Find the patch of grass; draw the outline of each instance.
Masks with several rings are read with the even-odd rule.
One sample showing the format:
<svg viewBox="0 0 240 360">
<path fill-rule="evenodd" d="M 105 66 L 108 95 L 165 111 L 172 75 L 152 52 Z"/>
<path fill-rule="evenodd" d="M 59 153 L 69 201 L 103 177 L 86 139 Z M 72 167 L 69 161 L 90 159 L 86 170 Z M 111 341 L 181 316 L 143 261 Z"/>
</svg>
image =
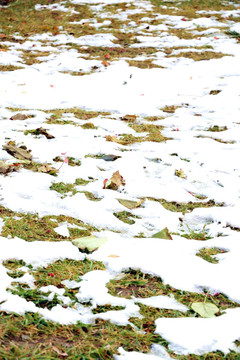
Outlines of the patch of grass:
<svg viewBox="0 0 240 360">
<path fill-rule="evenodd" d="M 161 68 L 164 68 L 161 66 L 153 63 L 153 59 L 148 59 L 146 60 L 141 60 L 143 61 L 135 60 L 127 60 L 128 64 L 131 66 L 137 67 L 143 69 Z"/>
<path fill-rule="evenodd" d="M 206 138 L 216 141 L 220 143 L 227 144 L 234 144 L 235 142 L 236 141 L 226 140 L 227 141 L 220 139 L 210 136 L 199 135 L 195 137 L 198 138 Z"/>
<path fill-rule="evenodd" d="M 65 120 L 61 118 L 66 114 L 73 114 L 76 119 L 84 120 L 88 120 L 92 118 L 95 118 L 101 115 L 104 116 L 110 115 L 110 113 L 108 112 L 94 111 L 88 111 L 80 108 L 74 107 L 75 108 L 59 109 L 47 110 L 44 112 L 51 114 L 50 120 L 49 118 L 48 121 L 51 121 L 55 123 L 59 123 L 59 121 L 64 123 L 67 121 L 69 121 L 69 124 L 76 124 L 72 120 Z"/>
<path fill-rule="evenodd" d="M 2 313 L 0 324 L 0 332 L 1 336 L 0 345 L 0 356 L 2 359 L 15 360 L 18 358 L 25 359 L 30 358 L 36 360 L 63 358 L 60 354 L 66 353 L 71 360 L 91 360 L 95 359 L 108 360 L 113 359 L 113 355 L 118 353 L 118 348 L 122 347 L 127 351 L 133 351 L 149 353 L 150 347 L 153 343 L 163 344 L 163 339 L 152 331 L 148 333 L 142 333 L 134 329 L 130 325 L 126 326 L 119 326 L 103 320 L 97 319 L 93 325 L 85 324 L 79 322 L 73 325 L 61 325 L 57 323 L 48 322 L 37 314 L 29 313 L 24 316 L 13 314 Z"/>
<path fill-rule="evenodd" d="M 21 166 L 22 166 L 26 169 L 35 172 L 41 172 L 46 173 L 53 176 L 57 176 L 58 170 L 51 166 L 51 164 L 47 164 L 38 163 L 33 161 L 29 161 L 29 162 L 22 163 Z"/>
<path fill-rule="evenodd" d="M 209 233 L 205 230 L 204 226 L 203 229 L 200 231 L 195 231 L 191 229 L 190 228 L 188 233 L 181 233 L 180 235 L 185 238 L 191 240 L 198 240 L 203 241 L 208 240 L 212 238 L 213 237 L 209 235 Z"/>
<path fill-rule="evenodd" d="M 54 190 L 63 195 L 62 199 L 63 198 L 65 197 L 67 193 L 71 193 L 72 196 L 76 194 L 78 191 L 76 188 L 76 186 L 83 186 L 87 185 L 90 181 L 91 180 L 86 180 L 81 178 L 77 178 L 75 181 L 75 183 L 65 183 L 61 182 L 57 183 L 52 183 L 51 187 L 50 185 L 50 190 Z"/>
<path fill-rule="evenodd" d="M 188 19 L 191 19 L 200 17 L 203 15 L 197 12 L 200 10 L 212 11 L 229 10 L 234 10 L 234 2 L 230 3 L 223 0 L 184 0 L 180 2 L 176 2 L 160 0 L 151 0 L 152 3 L 159 8 L 158 11 L 161 11 L 162 14 L 183 16 Z M 214 14 L 214 16 L 216 15 L 218 14 Z"/>
<path fill-rule="evenodd" d="M 21 267 L 26 265 L 26 264 L 23 260 L 9 259 L 2 262 L 2 263 L 7 269 L 11 270 L 15 270 Z"/>
<path fill-rule="evenodd" d="M 178 57 L 183 57 L 191 59 L 195 61 L 209 60 L 214 59 L 219 59 L 225 56 L 232 56 L 228 54 L 224 54 L 220 52 L 209 51 L 199 52 L 189 51 L 187 52 L 181 52 L 177 54 L 173 55 L 171 55 L 171 57 L 175 57 L 180 58 Z"/>
<path fill-rule="evenodd" d="M 89 122 L 86 123 L 80 126 L 84 129 L 96 129 L 99 127 L 96 127 L 93 123 Z"/>
<path fill-rule="evenodd" d="M 74 157 L 68 156 L 68 165 L 71 166 L 79 166 L 81 165 L 81 161 L 80 160 L 76 160 Z M 54 158 L 53 161 L 58 162 L 59 162 L 63 163 L 64 159 L 63 157 L 58 156 Z"/>
<path fill-rule="evenodd" d="M 226 131 L 228 129 L 227 126 L 221 126 L 215 125 L 213 126 L 208 128 L 207 131 L 214 132 L 219 132 Z"/>
<path fill-rule="evenodd" d="M 22 55 L 23 63 L 27 65 L 39 64 L 43 61 L 39 59 L 40 57 L 49 56 L 50 54 L 50 52 L 46 51 L 36 51 L 26 50 L 22 50 Z"/>
<path fill-rule="evenodd" d="M 96 196 L 91 192 L 87 191 L 80 191 L 85 194 L 86 198 L 91 201 L 99 201 L 103 199 Z"/>
<path fill-rule="evenodd" d="M 60 183 L 52 183 L 51 187 L 50 185 L 50 190 L 54 190 L 63 195 L 64 194 L 63 198 L 64 197 L 65 197 L 67 193 L 71 193 L 71 195 L 75 195 L 77 192 L 77 190 L 75 188 L 75 184 L 59 182 Z"/>
<path fill-rule="evenodd" d="M 135 137 L 134 135 L 130 134 L 123 134 L 118 138 L 115 136 L 111 136 L 109 135 L 105 137 L 107 141 L 110 141 L 115 142 L 121 145 L 129 145 L 133 144 L 137 142 L 141 142 L 143 141 L 143 137 Z"/>
<path fill-rule="evenodd" d="M 129 224 L 130 225 L 134 224 L 136 222 L 132 219 L 135 218 L 139 219 L 141 217 L 131 214 L 133 213 L 131 213 L 127 211 L 122 211 L 117 213 L 115 211 L 113 214 L 116 218 L 117 216 L 117 218 L 125 223 Z"/>
<path fill-rule="evenodd" d="M 212 256 L 221 253 L 225 253 L 228 251 L 219 248 L 213 247 L 215 248 L 204 248 L 200 249 L 198 253 L 196 255 L 209 262 L 215 264 L 219 262 L 219 260 Z"/>
<path fill-rule="evenodd" d="M 105 304 L 107 305 L 100 305 L 98 306 L 94 309 L 92 309 L 92 313 L 95 314 L 104 313 L 110 311 L 115 311 L 122 310 L 125 308 L 122 306 L 113 306 L 109 304 Z"/>
<path fill-rule="evenodd" d="M 220 207 L 224 206 L 224 203 L 215 203 L 215 201 L 214 200 L 210 200 L 206 202 L 191 202 L 185 203 L 172 201 L 166 201 L 165 199 L 161 199 L 147 198 L 150 200 L 159 202 L 164 208 L 173 212 L 181 212 L 184 214 L 192 211 L 196 208 L 208 208 L 213 207 L 215 206 Z"/>
<path fill-rule="evenodd" d="M 0 63 L 0 72 L 4 72 L 13 71 L 21 69 L 22 69 L 24 68 L 20 66 L 8 65 L 1 65 Z"/>
<path fill-rule="evenodd" d="M 77 260 L 66 259 L 64 260 L 59 260 L 55 262 L 48 265 L 48 266 L 35 269 L 32 269 L 31 272 L 35 279 L 35 285 L 38 287 L 53 285 L 59 288 L 63 288 L 65 286 L 61 282 L 64 280 L 77 281 L 81 281 L 80 277 L 88 272 L 95 270 L 105 270 L 105 267 L 103 263 L 86 259 L 82 260 L 83 261 Z"/>
<path fill-rule="evenodd" d="M 144 139 L 143 137 L 143 141 L 162 142 L 167 140 L 169 138 L 164 137 L 161 133 L 161 131 L 163 128 L 163 127 L 159 125 L 149 124 L 131 124 L 130 126 L 137 132 L 147 132 L 148 134 Z"/>
<path fill-rule="evenodd" d="M 24 214 L 14 213 L 10 215 L 12 216 L 1 215 L 4 220 L 4 225 L 2 229 L 1 236 L 8 237 L 8 236 L 15 237 L 19 237 L 28 241 L 34 241 L 38 240 L 45 241 L 57 241 L 66 240 L 66 238 L 58 234 L 53 229 L 58 226 L 58 222 L 60 223 L 66 221 L 72 224 L 82 227 L 82 229 L 70 229 L 70 239 L 73 238 L 83 236 L 90 236 L 92 231 L 97 231 L 98 229 L 89 225 L 84 224 L 81 220 L 76 219 L 62 215 L 58 216 L 47 216 L 40 218 L 35 214 Z M 52 219 L 56 219 L 58 221 L 52 221 Z"/>
<path fill-rule="evenodd" d="M 176 300 L 190 308 L 192 303 L 198 301 L 208 301 L 218 306 L 220 310 L 224 310 L 228 308 L 234 308 L 239 307 L 239 304 L 230 300 L 223 294 L 219 293 L 212 295 L 206 291 L 204 291 L 197 293 L 185 291 L 180 290 L 172 287 L 168 284 L 164 284 L 161 278 L 147 274 L 145 274 L 138 270 L 128 269 L 120 279 L 115 279 L 111 280 L 107 285 L 110 295 L 122 297 L 130 299 L 132 296 L 136 297 L 147 298 L 153 296 L 164 295 L 168 296 L 173 295 Z"/>
<path fill-rule="evenodd" d="M 109 60 L 111 61 L 116 60 L 122 58 L 134 58 L 138 56 L 150 56 L 154 54 L 158 51 L 156 48 L 152 47 L 127 47 L 123 46 L 119 47 L 102 47 L 90 46 L 82 48 L 80 48 L 74 44 L 72 43 L 68 43 L 67 45 L 77 49 L 81 54 L 82 55 L 87 55 L 87 58 L 94 59 L 104 60 L 104 57 L 107 53 L 109 56 Z"/>
<path fill-rule="evenodd" d="M 16 1 L 11 1 L 8 7 L 1 8 L 0 18 L 1 28 L 2 32 L 7 36 L 7 41 L 13 35 L 17 33 L 23 37 L 27 37 L 31 35 L 46 33 L 50 33 L 53 35 L 57 35 L 62 32 L 78 37 L 82 35 L 97 33 L 97 29 L 89 26 L 78 26 L 72 22 L 81 20 L 85 18 L 87 19 L 93 16 L 89 5 L 73 5 L 77 12 L 73 14 L 69 11 L 65 12 L 54 9 L 43 8 L 39 10 L 35 10 L 35 5 L 39 4 L 38 0 L 24 0 L 20 2 Z M 42 4 L 49 5 L 49 2 L 45 1 L 41 1 Z"/>
<path fill-rule="evenodd" d="M 167 105 L 165 106 L 159 110 L 163 110 L 161 111 L 168 113 L 174 113 L 176 110 L 177 109 L 181 107 L 177 105 Z"/>
<path fill-rule="evenodd" d="M 46 308 L 50 310 L 55 306 L 58 304 L 61 304 L 61 300 L 60 302 L 55 294 L 52 300 L 50 300 L 46 297 L 50 294 L 48 293 L 44 294 L 40 291 L 37 289 L 29 289 L 24 286 L 21 285 L 23 284 L 16 284 L 15 288 L 8 289 L 12 294 L 17 295 L 25 299 L 25 300 L 33 302 L 35 305 L 42 308 Z"/>
</svg>

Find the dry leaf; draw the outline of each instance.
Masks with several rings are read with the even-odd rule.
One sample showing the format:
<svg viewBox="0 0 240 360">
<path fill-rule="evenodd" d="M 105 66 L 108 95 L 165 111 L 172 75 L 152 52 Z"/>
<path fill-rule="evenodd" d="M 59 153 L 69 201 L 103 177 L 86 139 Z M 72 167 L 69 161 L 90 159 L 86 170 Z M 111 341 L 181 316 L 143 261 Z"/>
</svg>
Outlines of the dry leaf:
<svg viewBox="0 0 240 360">
<path fill-rule="evenodd" d="M 38 128 L 35 130 L 31 130 L 30 133 L 34 135 L 44 135 L 47 139 L 51 139 L 55 138 L 55 137 L 47 132 L 47 130 L 41 127 L 39 128 Z"/>
<path fill-rule="evenodd" d="M 142 199 L 138 201 L 134 201 L 125 199 L 117 199 L 121 205 L 122 205 L 128 208 L 128 209 L 132 209 L 140 207 L 141 205 L 141 204 L 146 200 Z"/>
<path fill-rule="evenodd" d="M 107 257 L 114 258 L 118 258 L 120 256 L 112 254 Z"/>
<path fill-rule="evenodd" d="M 136 121 L 137 116 L 135 115 L 130 115 L 128 114 L 120 118 L 122 120 L 128 122 L 132 122 Z"/>
<path fill-rule="evenodd" d="M 108 67 L 110 64 L 111 66 L 111 63 L 107 61 L 102 61 L 102 65 L 105 65 L 103 66 Z"/>
<path fill-rule="evenodd" d="M 123 186 L 125 185 L 125 181 L 121 175 L 120 175 L 119 171 L 115 171 L 112 176 L 106 184 L 105 187 L 107 189 L 117 190 L 119 187 L 119 186 L 123 185 Z"/>
<path fill-rule="evenodd" d="M 45 165 L 40 166 L 38 170 L 40 171 L 38 172 L 48 173 L 53 172 L 57 172 L 57 169 L 47 164 L 43 164 Z"/>
<path fill-rule="evenodd" d="M 116 136 L 107 135 L 106 137 L 105 135 L 106 140 L 109 141 L 118 143 L 118 140 Z"/>
<path fill-rule="evenodd" d="M 10 120 L 23 120 L 27 119 L 27 116 L 23 114 L 19 113 L 17 113 L 17 114 L 11 117 Z"/>
<path fill-rule="evenodd" d="M 6 174 L 10 172 L 16 171 L 18 168 L 19 164 L 8 164 L 3 161 L 0 161 L 0 174 Z"/>
<path fill-rule="evenodd" d="M 19 147 L 14 144 L 15 143 L 10 141 L 5 145 L 3 145 L 3 149 L 7 151 L 9 154 L 18 159 L 23 160 L 27 159 L 28 160 L 32 160 L 32 155 L 30 154 L 30 150 L 28 150 L 23 147 Z"/>
</svg>

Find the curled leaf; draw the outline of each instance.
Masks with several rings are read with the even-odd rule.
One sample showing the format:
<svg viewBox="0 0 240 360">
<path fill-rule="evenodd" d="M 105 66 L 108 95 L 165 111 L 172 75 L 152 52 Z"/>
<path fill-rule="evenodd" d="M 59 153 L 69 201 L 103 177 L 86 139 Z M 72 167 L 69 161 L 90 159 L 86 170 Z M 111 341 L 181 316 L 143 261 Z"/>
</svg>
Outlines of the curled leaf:
<svg viewBox="0 0 240 360">
<path fill-rule="evenodd" d="M 115 171 L 112 176 L 104 185 L 106 189 L 108 189 L 117 190 L 122 184 L 123 186 L 125 185 L 125 181 L 121 175 L 120 175 L 119 171 Z"/>
</svg>

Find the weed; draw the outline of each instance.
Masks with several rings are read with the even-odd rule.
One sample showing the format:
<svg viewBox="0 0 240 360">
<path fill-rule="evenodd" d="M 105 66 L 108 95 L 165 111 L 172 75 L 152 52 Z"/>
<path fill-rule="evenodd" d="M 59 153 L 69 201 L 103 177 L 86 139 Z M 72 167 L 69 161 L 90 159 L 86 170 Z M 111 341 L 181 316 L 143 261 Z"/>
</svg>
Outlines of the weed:
<svg viewBox="0 0 240 360">
<path fill-rule="evenodd" d="M 76 194 L 78 191 L 76 188 L 76 186 L 83 186 L 87 185 L 90 181 L 91 180 L 85 180 L 81 178 L 77 178 L 75 181 L 75 183 L 65 183 L 61 182 L 57 183 L 52 183 L 51 187 L 50 185 L 50 190 L 54 190 L 63 195 L 62 198 L 63 198 L 67 195 L 65 194 L 71 193 L 72 196 Z"/>
</svg>

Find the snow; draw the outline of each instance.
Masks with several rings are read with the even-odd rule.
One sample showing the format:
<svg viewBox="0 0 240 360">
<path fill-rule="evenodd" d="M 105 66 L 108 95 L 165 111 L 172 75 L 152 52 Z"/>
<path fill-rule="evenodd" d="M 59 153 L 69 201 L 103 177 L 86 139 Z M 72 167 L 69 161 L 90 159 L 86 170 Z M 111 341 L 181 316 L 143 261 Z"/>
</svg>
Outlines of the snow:
<svg viewBox="0 0 240 360">
<path fill-rule="evenodd" d="M 17 237 L 0 237 L 0 310 L 22 314 L 29 312 L 38 313 L 48 320 L 67 325 L 80 322 L 92 324 L 98 318 L 109 320 L 118 325 L 132 325 L 129 318 L 140 317 L 139 304 L 158 308 L 178 310 L 184 313 L 190 309 L 170 296 L 134 297 L 127 299 L 110 295 L 106 286 L 110 280 L 120 278 L 125 270 L 133 269 L 162 278 L 163 282 L 179 290 L 200 293 L 206 288 L 210 294 L 221 293 L 240 305 L 240 289 L 236 278 L 239 273 L 240 185 L 239 145 L 240 121 L 239 42 L 223 33 L 228 29 L 240 33 L 240 25 L 232 20 L 239 15 L 239 9 L 222 12 L 223 22 L 215 17 L 206 17 L 203 10 L 200 18 L 184 21 L 181 16 L 157 15 L 162 24 L 153 25 L 147 16 L 140 24 L 133 21 L 127 25 L 137 32 L 137 43 L 130 46 L 134 48 L 155 47 L 157 51 L 152 57 L 153 62 L 164 68 L 142 69 L 129 65 L 126 58 L 114 60 L 107 66 L 100 60 L 80 52 L 90 45 L 116 49 L 122 47 L 114 43 L 116 39 L 107 28 L 114 17 L 105 12 L 105 5 L 121 3 L 119 0 L 72 0 L 73 4 L 88 4 L 98 16 L 104 18 L 103 22 L 88 20 L 98 30 L 98 34 L 76 37 L 62 33 L 54 36 L 49 33 L 27 37 L 20 44 L 8 42 L 9 50 L 0 52 L 0 65 L 22 66 L 20 70 L 0 72 L 0 119 L 2 126 L 0 137 L 2 145 L 11 140 L 30 148 L 34 161 L 51 164 L 59 169 L 57 177 L 24 169 L 0 177 L 0 205 L 20 213 L 36 213 L 40 216 L 63 215 L 78 219 L 99 229 L 94 235 L 107 238 L 107 242 L 91 254 L 83 254 L 69 240 L 56 242 L 38 241 L 29 242 Z M 156 319 L 156 332 L 169 342 L 169 349 L 180 355 L 196 354 L 200 355 L 219 350 L 226 354 L 231 350 L 240 352 L 234 342 L 239 336 L 240 307 L 228 309 L 215 318 L 206 319 L 197 317 L 163 318 Z M 40 308 L 32 302 L 10 292 L 13 280 L 3 263 L 9 259 L 23 260 L 25 275 L 16 279 L 34 289 L 34 278 L 29 272 L 29 264 L 34 268 L 43 267 L 60 259 L 84 260 L 85 258 L 103 262 L 107 270 L 93 270 L 83 275 L 80 282 L 67 280 L 61 283 L 70 289 L 78 289 L 76 307 L 67 306 L 72 302 L 63 289 L 52 286 L 43 287 L 39 290 L 51 300 L 55 295 L 65 306 L 59 304 L 50 309 Z M 162 133 L 170 140 L 161 143 L 147 142 L 137 143 L 127 146 L 106 140 L 106 135 L 117 136 L 122 134 L 145 135 L 134 131 L 121 117 L 127 114 L 135 114 L 138 122 L 149 123 L 145 116 L 159 116 L 155 124 L 164 126 Z M 217 205 L 209 208 L 197 208 L 185 214 L 168 210 L 151 198 L 177 202 L 197 202 L 203 196 L 202 202 L 214 200 Z M 128 352 L 120 348 L 114 360 L 150 360 L 171 358 L 163 347 L 154 344 L 149 354 Z M 117 199 L 139 200 L 145 198 L 141 207 L 131 210 L 135 223 L 131 225 L 122 222 L 112 214 L 127 210 Z M 77 193 L 64 196 L 49 188 L 56 182 L 74 183 L 77 178 L 92 180 L 86 186 L 76 186 Z M 113 15 L 121 20 L 127 19 L 129 14 L 142 13 L 153 9 L 149 2 L 124 0 L 127 4 L 136 6 Z M 201 61 L 173 56 L 183 52 L 201 52 L 208 50 L 226 54 L 222 58 Z M 26 66 L 20 54 L 24 50 L 51 51 L 49 56 L 41 57 L 42 63 Z M 104 180 L 109 178 L 118 170 L 127 183 L 116 191 L 102 188 Z M 214 256 L 220 262 L 212 264 L 195 255 L 202 249 L 215 247 L 227 251 Z M 110 112 L 85 121 L 77 118 L 69 109 L 74 107 L 89 110 Z M 45 123 L 50 114 L 45 110 L 67 109 L 61 118 L 76 123 L 65 125 Z M 167 33 L 171 27 L 192 31 L 199 36 L 192 39 L 181 39 Z M 24 131 L 43 126 L 56 138 L 49 140 L 42 136 L 24 135 Z M 180 234 L 205 230 L 211 238 L 204 241 L 186 239 Z M 63 154 L 81 161 L 81 167 L 53 162 L 54 158 Z M 62 221 L 54 230 L 68 239 L 73 225 Z M 172 241 L 151 237 L 166 226 L 172 234 Z M 92 309 L 108 304 L 124 308 L 95 314 Z M 37 5 L 36 10 L 49 9 L 61 11 L 71 11 L 63 5 L 52 4 L 47 6 Z M 114 161 L 107 161 L 86 155 L 113 154 L 120 157 Z M 17 111 L 31 116 L 25 120 L 9 120 Z M 0 160 L 11 162 L 13 157 L 0 148 Z M 101 200 L 96 203 L 85 196 L 84 191 L 91 192 Z M 215 125 L 222 127 L 227 126 L 227 130 L 216 132 L 206 131 Z M 84 129 L 80 126 L 91 121 L 98 129 Z M 182 47 L 174 50 L 169 58 L 165 55 L 165 48 Z M 164 112 L 164 106 L 177 106 L 174 113 Z M 187 178 L 176 177 L 175 171 L 181 169 Z M 67 43 L 74 43 L 78 50 L 68 48 Z M 70 72 L 82 72 L 83 76 L 73 76 Z M 0 218 L 1 232 L 6 222 Z M 214 90 L 221 90 L 216 96 L 210 93 Z M 148 59 L 144 54 L 136 60 Z M 203 27 L 204 31 L 199 32 L 197 27 Z M 83 307 L 84 302 L 92 304 Z"/>
</svg>

